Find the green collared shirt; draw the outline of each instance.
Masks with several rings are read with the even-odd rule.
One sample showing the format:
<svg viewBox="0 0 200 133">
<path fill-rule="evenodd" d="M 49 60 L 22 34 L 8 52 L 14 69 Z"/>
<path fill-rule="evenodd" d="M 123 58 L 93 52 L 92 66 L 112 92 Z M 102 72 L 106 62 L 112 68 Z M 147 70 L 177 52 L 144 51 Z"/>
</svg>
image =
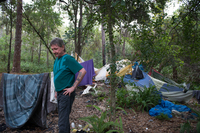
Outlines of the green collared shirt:
<svg viewBox="0 0 200 133">
<path fill-rule="evenodd" d="M 55 90 L 57 91 L 61 91 L 66 88 L 68 88 L 72 86 L 73 86 L 73 85 L 75 81 L 75 74 L 80 70 L 83 68 L 74 58 L 74 57 L 71 56 L 67 54 L 66 54 L 59 58 L 56 58 L 55 63 L 54 61 L 54 66 L 53 70 L 54 74 L 54 80 Z"/>
</svg>

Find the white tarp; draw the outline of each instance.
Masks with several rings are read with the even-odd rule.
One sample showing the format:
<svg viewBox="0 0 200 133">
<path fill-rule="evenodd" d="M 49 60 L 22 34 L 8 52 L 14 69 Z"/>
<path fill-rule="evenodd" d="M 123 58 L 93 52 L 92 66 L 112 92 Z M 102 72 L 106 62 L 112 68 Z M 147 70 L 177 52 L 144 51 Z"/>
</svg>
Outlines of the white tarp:
<svg viewBox="0 0 200 133">
<path fill-rule="evenodd" d="M 109 74 L 109 72 L 110 64 L 106 64 L 108 65 L 105 65 L 101 68 L 97 70 L 95 70 L 96 75 L 95 77 L 95 81 L 97 81 L 104 80 L 104 82 Z M 128 70 L 130 69 L 129 64 L 130 66 L 131 61 L 127 59 L 123 59 L 121 60 L 116 62 L 117 71 L 119 71 L 119 74 L 122 69 L 124 71 L 123 67 L 124 68 Z M 131 72 L 132 70 L 132 64 L 131 66 Z M 124 67 L 128 66 L 127 67 L 127 68 Z M 121 77 L 121 74 L 120 75 Z"/>
<path fill-rule="evenodd" d="M 110 66 L 108 65 L 103 66 L 101 69 L 100 69 L 94 72 L 96 73 L 95 80 L 96 81 L 104 80 L 105 81 L 106 80 L 106 76 L 108 72 L 107 70 L 108 70 Z"/>
<path fill-rule="evenodd" d="M 52 71 L 51 74 L 51 89 L 50 102 L 55 103 L 57 103 L 57 99 L 55 97 L 55 92 L 54 79 L 54 75 Z"/>
</svg>

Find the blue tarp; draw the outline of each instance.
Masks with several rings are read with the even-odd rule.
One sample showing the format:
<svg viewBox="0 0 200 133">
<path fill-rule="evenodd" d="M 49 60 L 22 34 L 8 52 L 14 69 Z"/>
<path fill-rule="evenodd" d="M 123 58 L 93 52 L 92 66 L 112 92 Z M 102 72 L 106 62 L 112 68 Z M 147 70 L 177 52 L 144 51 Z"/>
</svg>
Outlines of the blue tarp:
<svg viewBox="0 0 200 133">
<path fill-rule="evenodd" d="M 136 85 L 137 86 L 144 87 L 146 86 L 148 88 L 151 86 L 155 85 L 156 87 L 157 82 L 154 82 L 152 79 L 146 72 L 142 71 L 144 76 L 144 78 L 143 79 L 135 80 L 131 78 L 131 75 L 125 75 L 124 80 L 123 78 L 124 83 L 131 83 Z M 179 88 L 179 87 L 168 84 L 164 82 L 163 83 L 161 87 L 162 88 L 158 88 L 157 87 L 158 91 L 165 92 L 170 91 L 168 92 L 175 91 L 181 91 L 185 90 L 183 88 Z M 157 81 L 159 81 L 158 78 Z"/>
<path fill-rule="evenodd" d="M 148 73 L 143 72 L 144 78 L 139 80 L 135 80 L 130 77 L 132 76 L 128 74 L 127 76 L 126 74 L 123 80 L 125 83 L 132 83 L 136 85 L 137 86 L 143 87 L 146 86 L 148 88 L 151 86 L 155 85 L 153 81 L 151 79 L 147 74 Z"/>
<path fill-rule="evenodd" d="M 169 118 L 172 118 L 172 114 L 171 116 L 172 110 L 175 110 L 181 112 L 191 112 L 191 109 L 184 105 L 178 105 L 171 103 L 173 102 L 167 101 L 162 100 L 160 104 L 155 106 L 155 107 L 150 109 L 149 111 L 149 115 L 152 116 L 157 116 L 161 114 L 162 113 L 168 115 Z"/>
</svg>

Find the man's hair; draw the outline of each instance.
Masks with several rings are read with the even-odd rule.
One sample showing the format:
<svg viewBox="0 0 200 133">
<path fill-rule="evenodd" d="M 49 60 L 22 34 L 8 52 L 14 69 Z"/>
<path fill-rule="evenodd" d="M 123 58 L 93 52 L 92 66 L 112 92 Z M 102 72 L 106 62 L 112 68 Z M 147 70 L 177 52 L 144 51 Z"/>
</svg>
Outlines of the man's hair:
<svg viewBox="0 0 200 133">
<path fill-rule="evenodd" d="M 54 45 L 58 45 L 60 47 L 64 46 L 64 52 L 66 52 L 64 41 L 60 38 L 55 38 L 50 42 L 50 46 Z"/>
</svg>

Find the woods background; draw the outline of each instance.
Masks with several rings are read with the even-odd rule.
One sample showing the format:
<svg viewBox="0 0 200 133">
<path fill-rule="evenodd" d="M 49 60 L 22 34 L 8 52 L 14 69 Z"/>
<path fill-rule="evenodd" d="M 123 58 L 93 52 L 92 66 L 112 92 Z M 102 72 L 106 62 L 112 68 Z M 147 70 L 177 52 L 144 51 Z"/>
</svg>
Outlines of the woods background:
<svg viewBox="0 0 200 133">
<path fill-rule="evenodd" d="M 128 59 L 133 62 L 138 61 L 145 66 L 145 71 L 149 71 L 152 67 L 157 70 L 166 77 L 174 80 L 179 83 L 183 82 L 190 83 L 192 89 L 199 89 L 200 73 L 200 49 L 199 45 L 200 37 L 199 17 L 200 9 L 200 4 L 199 0 L 179 0 L 179 9 L 169 16 L 166 10 L 178 3 L 172 0 L 84 0 L 31 0 L 27 1 L 19 0 L 8 0 L 0 3 L 0 27 L 0 71 L 5 72 L 40 73 L 52 71 L 54 59 L 55 58 L 51 52 L 49 44 L 54 37 L 58 37 L 63 38 L 66 44 L 66 50 L 68 54 L 75 52 L 85 60 L 93 59 L 95 68 L 100 68 L 104 65 L 109 63 L 114 64 L 114 62 L 123 59 Z M 111 69 L 111 73 L 116 72 L 115 64 Z"/>
</svg>

